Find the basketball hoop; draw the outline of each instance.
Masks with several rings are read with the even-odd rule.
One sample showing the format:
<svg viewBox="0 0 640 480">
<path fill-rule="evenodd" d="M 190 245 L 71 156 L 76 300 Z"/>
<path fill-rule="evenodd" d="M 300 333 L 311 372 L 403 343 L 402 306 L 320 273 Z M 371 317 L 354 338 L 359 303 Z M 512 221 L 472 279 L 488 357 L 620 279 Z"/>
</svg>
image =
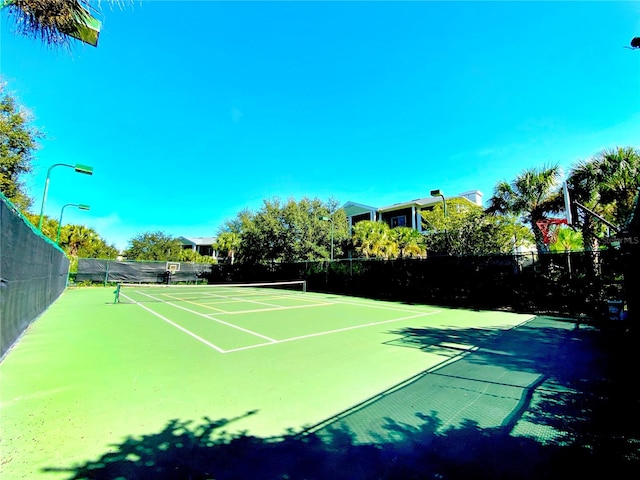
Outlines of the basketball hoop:
<svg viewBox="0 0 640 480">
<path fill-rule="evenodd" d="M 567 219 L 563 218 L 550 218 L 548 219 L 543 219 L 536 221 L 536 224 L 542 233 L 543 237 L 543 241 L 546 246 L 557 241 L 559 230 L 559 225 L 568 224 Z"/>
<path fill-rule="evenodd" d="M 178 262 L 167 262 L 166 265 L 165 271 L 170 273 L 170 274 L 175 276 L 176 272 L 180 271 L 180 263 Z"/>
</svg>

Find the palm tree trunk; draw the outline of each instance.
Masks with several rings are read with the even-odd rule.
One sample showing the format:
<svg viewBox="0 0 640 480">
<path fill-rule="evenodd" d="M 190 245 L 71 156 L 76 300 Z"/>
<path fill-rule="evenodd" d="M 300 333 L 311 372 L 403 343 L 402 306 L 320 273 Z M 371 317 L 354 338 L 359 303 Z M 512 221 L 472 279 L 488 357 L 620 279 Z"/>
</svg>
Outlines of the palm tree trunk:
<svg viewBox="0 0 640 480">
<path fill-rule="evenodd" d="M 596 231 L 597 224 L 591 216 L 586 216 L 582 228 L 583 242 L 585 251 L 590 257 L 590 263 L 589 261 L 590 270 L 589 274 L 594 278 L 596 277 L 598 270 L 598 263 L 599 259 L 597 253 L 599 249 L 599 243 Z"/>
</svg>

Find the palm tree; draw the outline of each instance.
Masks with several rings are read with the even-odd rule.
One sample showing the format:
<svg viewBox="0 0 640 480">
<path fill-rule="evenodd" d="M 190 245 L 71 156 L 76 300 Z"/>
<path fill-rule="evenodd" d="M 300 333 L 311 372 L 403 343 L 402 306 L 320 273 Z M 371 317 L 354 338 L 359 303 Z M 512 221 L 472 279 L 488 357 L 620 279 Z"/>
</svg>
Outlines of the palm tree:
<svg viewBox="0 0 640 480">
<path fill-rule="evenodd" d="M 67 236 L 64 242 L 60 242 L 66 247 L 69 256 L 77 256 L 80 248 L 84 245 L 86 245 L 93 240 L 95 233 L 93 229 L 80 225 L 69 225 L 66 229 Z"/>
<path fill-rule="evenodd" d="M 577 162 L 571 169 L 568 180 L 568 185 L 571 191 L 573 199 L 612 224 L 622 227 L 630 218 L 637 193 L 640 186 L 640 151 L 630 147 L 623 148 L 619 147 L 615 149 L 605 150 L 588 160 Z M 582 212 L 580 224 L 586 250 L 594 251 L 598 249 L 600 237 L 606 226 L 594 216 L 586 212 Z"/>
<path fill-rule="evenodd" d="M 534 235 L 537 249 L 539 253 L 548 252 L 548 247 L 544 242 L 542 233 L 538 227 L 536 222 L 545 218 L 546 213 L 557 211 L 560 196 L 559 187 L 560 168 L 556 165 L 539 168 L 527 169 L 517 176 L 511 183 L 504 181 L 498 183 L 495 188 L 487 213 L 496 214 L 513 214 L 521 217 L 530 227 Z"/>
<path fill-rule="evenodd" d="M 89 9 L 96 11 L 90 4 L 89 0 L 0 0 L 0 8 L 8 8 L 9 14 L 15 16 L 15 22 L 19 32 L 27 36 L 39 38 L 47 45 L 66 45 L 71 37 L 96 46 L 101 23 L 90 14 Z"/>
<path fill-rule="evenodd" d="M 387 259 L 396 256 L 398 252 L 398 246 L 391 236 L 391 230 L 387 223 L 367 220 L 358 222 L 354 226 L 353 243 L 357 251 L 367 258 L 372 257 L 381 257 Z"/>
<path fill-rule="evenodd" d="M 622 226 L 627 223 L 631 216 L 635 200 L 640 183 L 640 150 L 629 147 L 618 147 L 614 149 L 605 150 L 599 154 L 598 160 L 600 173 L 600 193 L 603 203 L 612 205 L 613 209 L 611 219 L 614 224 Z"/>
<path fill-rule="evenodd" d="M 567 183 L 571 193 L 572 201 L 579 203 L 598 215 L 604 215 L 603 207 L 600 203 L 599 193 L 598 192 L 601 179 L 601 173 L 597 163 L 593 159 L 586 161 L 579 161 L 571 169 Z M 582 214 L 579 222 L 582 234 L 585 249 L 588 251 L 594 251 L 598 250 L 599 241 L 598 241 L 603 225 L 592 215 L 581 212 L 577 212 Z"/>
<path fill-rule="evenodd" d="M 411 256 L 422 256 L 426 255 L 426 249 L 424 236 L 421 233 L 414 229 L 409 227 L 397 227 L 392 229 L 391 230 L 391 235 L 397 244 L 400 257 Z"/>
<path fill-rule="evenodd" d="M 231 231 L 227 231 L 221 233 L 218 237 L 216 242 L 213 246 L 214 250 L 223 252 L 227 252 L 227 257 L 229 260 L 231 265 L 233 265 L 235 253 L 241 245 L 241 238 L 239 234 L 235 232 Z"/>
</svg>

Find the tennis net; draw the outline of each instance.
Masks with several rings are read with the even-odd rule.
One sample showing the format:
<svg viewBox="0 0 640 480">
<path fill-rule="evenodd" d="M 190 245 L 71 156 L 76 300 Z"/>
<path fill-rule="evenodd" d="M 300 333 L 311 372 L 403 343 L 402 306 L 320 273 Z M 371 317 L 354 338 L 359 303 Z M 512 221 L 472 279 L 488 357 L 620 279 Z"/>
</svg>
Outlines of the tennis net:
<svg viewBox="0 0 640 480">
<path fill-rule="evenodd" d="M 194 284 L 153 284 L 119 283 L 114 292 L 115 296 L 114 303 L 174 302 L 179 301 L 187 301 L 223 299 L 253 299 L 294 294 L 306 292 L 306 280 L 301 280 L 256 283 Z"/>
</svg>

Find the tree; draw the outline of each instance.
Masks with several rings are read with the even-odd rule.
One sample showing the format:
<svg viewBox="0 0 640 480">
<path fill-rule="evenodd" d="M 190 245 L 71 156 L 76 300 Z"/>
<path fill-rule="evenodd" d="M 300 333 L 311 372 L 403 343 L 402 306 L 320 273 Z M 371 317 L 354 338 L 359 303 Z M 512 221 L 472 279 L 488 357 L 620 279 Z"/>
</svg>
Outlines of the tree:
<svg viewBox="0 0 640 480">
<path fill-rule="evenodd" d="M 510 253 L 519 247 L 531 242 L 533 238 L 528 228 L 518 223 L 517 218 L 512 215 L 487 215 L 481 207 L 461 199 L 452 199 L 448 201 L 447 216 L 444 216 L 443 205 L 438 204 L 431 210 L 423 211 L 421 214 L 429 232 L 425 239 L 430 253 L 458 255 L 474 255 L 504 253 Z"/>
<path fill-rule="evenodd" d="M 582 234 L 569 227 L 560 227 L 558 234 L 557 241 L 551 244 L 550 245 L 550 251 L 555 252 L 563 252 L 578 251 L 583 248 Z"/>
<path fill-rule="evenodd" d="M 283 251 L 284 226 L 281 220 L 280 215 L 281 207 L 279 199 L 271 200 L 264 200 L 262 209 L 256 213 L 245 211 L 242 218 L 242 242 L 241 251 L 244 259 L 251 262 L 274 261 L 282 261 Z"/>
<path fill-rule="evenodd" d="M 95 233 L 85 226 L 79 225 L 66 226 L 66 243 L 70 256 L 78 256 L 78 252 L 81 246 L 88 244 L 91 240 L 92 234 Z"/>
<path fill-rule="evenodd" d="M 578 162 L 571 169 L 567 183 L 573 201 L 578 202 L 593 212 L 599 215 L 604 214 L 604 206 L 600 204 L 599 193 L 598 193 L 601 177 L 597 163 L 592 159 Z M 579 219 L 573 220 L 580 225 L 584 246 L 587 251 L 594 251 L 598 250 L 599 244 L 599 238 L 604 231 L 605 225 L 598 221 L 596 217 L 578 208 Z"/>
<path fill-rule="evenodd" d="M 366 258 L 375 257 L 379 257 L 387 259 L 395 257 L 399 252 L 398 245 L 393 237 L 391 230 L 388 224 L 378 221 L 364 220 L 355 224 L 353 230 L 352 242 L 357 252 Z"/>
<path fill-rule="evenodd" d="M 216 243 L 213 246 L 214 250 L 225 253 L 231 265 L 235 264 L 234 263 L 235 252 L 240 248 L 241 244 L 241 238 L 240 234 L 232 231 L 223 231 L 218 235 Z"/>
<path fill-rule="evenodd" d="M 182 248 L 182 246 L 178 239 L 171 237 L 160 230 L 155 232 L 145 232 L 138 235 L 129 241 L 129 247 L 123 254 L 130 260 L 164 261 L 179 260 Z"/>
<path fill-rule="evenodd" d="M 0 191 L 22 211 L 26 211 L 32 205 L 32 200 L 26 192 L 22 180 L 25 175 L 31 172 L 34 153 L 39 147 L 37 141 L 44 136 L 41 132 L 30 124 L 31 120 L 30 112 L 17 104 L 16 100 L 5 91 L 6 84 L 0 81 Z"/>
<path fill-rule="evenodd" d="M 511 214 L 521 217 L 522 221 L 529 225 L 534 235 L 537 249 L 539 253 L 547 252 L 549 247 L 544 243 L 542 233 L 535 222 L 545 218 L 547 213 L 558 211 L 560 196 L 559 182 L 560 170 L 558 166 L 545 166 L 547 167 L 527 169 L 517 176 L 511 183 L 504 181 L 499 182 L 496 186 L 487 212 L 491 214 Z"/>
<path fill-rule="evenodd" d="M 600 195 L 603 202 L 612 206 L 610 220 L 616 225 L 623 226 L 630 220 L 634 206 L 634 201 L 640 187 L 640 150 L 629 147 L 616 147 L 618 148 L 601 151 L 596 160 L 599 166 L 600 173 L 599 184 Z"/>
<path fill-rule="evenodd" d="M 104 258 L 111 259 L 116 258 L 119 254 L 118 249 L 113 245 L 108 243 L 92 228 L 80 225 L 66 224 L 61 227 L 59 244 L 60 248 L 64 250 L 66 254 L 72 257 L 77 256 L 84 258 Z M 45 215 L 42 226 L 42 234 L 54 242 L 57 237 L 59 222 Z M 24 212 L 25 218 L 35 227 L 39 221 L 39 215 L 29 212 Z"/>
<path fill-rule="evenodd" d="M 424 235 L 412 228 L 403 226 L 391 229 L 391 237 L 397 243 L 400 258 L 426 255 L 426 247 Z"/>
<path fill-rule="evenodd" d="M 95 10 L 88 0 L 0 0 L 0 8 L 6 8 L 10 15 L 15 16 L 15 23 L 18 28 L 18 32 L 28 37 L 39 38 L 47 45 L 68 45 L 70 37 L 96 46 L 101 23 L 90 14 L 89 10 Z"/>
<path fill-rule="evenodd" d="M 634 202 L 640 187 L 640 150 L 629 147 L 604 150 L 588 160 L 576 162 L 570 171 L 567 182 L 573 199 L 612 224 L 622 228 L 631 218 Z M 599 247 L 599 239 L 608 227 L 596 217 L 582 209 L 578 208 L 579 217 L 577 222 L 580 226 L 586 250 L 596 251 Z"/>
<path fill-rule="evenodd" d="M 179 262 L 199 263 L 212 264 L 217 263 L 217 259 L 211 256 L 203 255 L 195 250 L 188 248 L 182 248 L 177 259 Z"/>
<path fill-rule="evenodd" d="M 69 224 L 62 227 L 61 232 L 59 245 L 68 255 L 83 258 L 100 258 L 113 259 L 117 257 L 119 253 L 117 249 L 112 245 L 107 244 L 94 229 L 85 226 Z"/>
<path fill-rule="evenodd" d="M 262 208 L 256 212 L 243 209 L 235 220 L 227 221 L 223 231 L 232 231 L 239 235 L 241 239 L 237 252 L 238 259 L 243 262 L 292 262 L 327 258 L 331 247 L 330 222 L 322 222 L 319 217 L 330 216 L 333 220 L 333 235 L 336 256 L 342 255 L 342 243 L 348 238 L 345 212 L 337 208 L 337 202 L 331 200 L 324 202 L 318 199 L 310 199 L 305 197 L 299 201 L 290 198 L 285 204 L 279 199 L 264 200 Z"/>
</svg>

